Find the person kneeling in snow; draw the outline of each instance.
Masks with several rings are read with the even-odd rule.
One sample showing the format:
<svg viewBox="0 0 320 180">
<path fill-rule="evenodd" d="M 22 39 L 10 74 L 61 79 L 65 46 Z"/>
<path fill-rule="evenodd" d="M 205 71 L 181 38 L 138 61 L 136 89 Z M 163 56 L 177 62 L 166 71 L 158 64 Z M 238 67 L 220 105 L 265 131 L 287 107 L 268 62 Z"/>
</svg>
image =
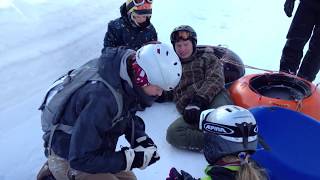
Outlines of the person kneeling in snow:
<svg viewBox="0 0 320 180">
<path fill-rule="evenodd" d="M 145 132 L 145 125 L 142 119 L 135 115 L 139 104 L 150 103 L 165 90 L 173 89 L 179 82 L 181 75 L 181 65 L 177 56 L 172 48 L 165 44 L 149 44 L 141 48 L 136 52 L 132 50 L 120 48 L 107 48 L 99 59 L 92 60 L 78 69 L 72 71 L 58 80 L 48 92 L 41 107 L 42 113 L 42 127 L 45 132 L 44 137 L 48 160 L 48 166 L 54 177 L 59 180 L 76 179 L 137 179 L 131 169 L 136 168 L 144 169 L 160 159 L 157 151 L 157 147 L 152 140 Z M 123 134 L 132 147 L 123 147 L 117 151 L 116 147 L 118 139 Z"/>
<path fill-rule="evenodd" d="M 203 130 L 204 134 L 204 156 L 209 164 L 205 170 L 206 177 L 200 179 L 207 180 L 261 180 L 266 179 L 267 176 L 262 168 L 258 167 L 250 157 L 256 150 L 258 142 L 258 129 L 255 118 L 248 110 L 238 106 L 230 105 L 222 106 L 216 109 L 209 109 L 202 112 L 200 118 L 199 128 Z M 168 179 L 166 180 L 196 180 L 190 174 L 184 171 L 178 172 L 175 168 L 171 168 Z"/>
</svg>

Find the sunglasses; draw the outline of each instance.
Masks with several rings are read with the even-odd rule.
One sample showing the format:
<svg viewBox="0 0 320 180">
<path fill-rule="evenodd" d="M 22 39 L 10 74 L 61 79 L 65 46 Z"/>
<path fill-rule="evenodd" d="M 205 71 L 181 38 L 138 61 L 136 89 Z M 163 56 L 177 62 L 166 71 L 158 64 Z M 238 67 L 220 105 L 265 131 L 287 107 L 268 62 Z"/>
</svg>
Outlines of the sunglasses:
<svg viewBox="0 0 320 180">
<path fill-rule="evenodd" d="M 136 6 L 140 6 L 146 3 L 146 2 L 150 4 L 152 4 L 152 1 L 154 0 L 133 0 L 134 5 Z"/>
<path fill-rule="evenodd" d="M 173 34 L 173 39 L 174 41 L 185 40 L 183 41 L 189 40 L 191 39 L 191 35 L 190 32 L 184 31 L 179 31 Z"/>
</svg>

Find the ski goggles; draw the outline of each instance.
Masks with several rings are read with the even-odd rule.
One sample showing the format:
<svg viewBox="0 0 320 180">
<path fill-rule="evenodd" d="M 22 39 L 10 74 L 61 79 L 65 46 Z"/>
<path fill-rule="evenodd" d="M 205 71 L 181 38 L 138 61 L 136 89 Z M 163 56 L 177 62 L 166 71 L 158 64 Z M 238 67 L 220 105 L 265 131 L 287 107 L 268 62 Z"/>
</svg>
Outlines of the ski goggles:
<svg viewBox="0 0 320 180">
<path fill-rule="evenodd" d="M 140 6 L 146 3 L 152 4 L 152 1 L 154 0 L 133 0 L 134 5 L 136 6 Z"/>
<path fill-rule="evenodd" d="M 176 42 L 180 40 L 185 40 L 183 41 L 190 40 L 192 39 L 191 34 L 190 32 L 186 31 L 178 31 L 173 34 L 173 38 L 171 38 L 175 41 L 173 42 Z"/>
</svg>

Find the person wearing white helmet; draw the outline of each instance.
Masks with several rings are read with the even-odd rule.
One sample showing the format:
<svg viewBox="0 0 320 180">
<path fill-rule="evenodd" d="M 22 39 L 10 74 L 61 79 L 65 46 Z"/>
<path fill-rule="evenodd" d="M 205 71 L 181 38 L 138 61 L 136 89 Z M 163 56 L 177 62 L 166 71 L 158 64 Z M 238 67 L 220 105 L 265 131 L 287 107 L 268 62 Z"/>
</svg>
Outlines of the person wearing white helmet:
<svg viewBox="0 0 320 180">
<path fill-rule="evenodd" d="M 199 127 L 204 132 L 204 156 L 209 164 L 205 171 L 206 175 L 203 179 L 242 180 L 262 180 L 267 179 L 267 175 L 263 169 L 257 166 L 250 156 L 256 151 L 258 143 L 258 127 L 255 119 L 251 112 L 241 107 L 233 105 L 225 105 L 227 106 L 222 106 L 216 109 L 209 109 L 201 112 Z M 178 172 L 175 168 L 171 168 L 168 179 L 166 180 L 195 180 L 191 175 L 184 171 Z"/>
<path fill-rule="evenodd" d="M 45 148 L 48 159 L 48 166 L 54 177 L 59 180 L 76 179 L 136 179 L 131 169 L 136 168 L 144 169 L 160 159 L 155 143 L 145 132 L 144 121 L 135 114 L 141 104 L 151 103 L 156 97 L 161 95 L 163 90 L 170 90 L 175 88 L 181 77 L 181 65 L 177 56 L 172 48 L 168 45 L 160 43 L 161 44 L 150 44 L 142 47 L 136 52 L 132 50 L 120 48 L 107 48 L 100 58 L 92 60 L 76 70 L 70 71 L 56 82 L 48 92 L 40 108 L 42 112 L 41 118 L 44 134 Z M 131 147 L 124 147 L 120 150 L 116 150 L 118 138 L 124 134 Z M 45 172 L 41 172 L 38 179 L 43 179 Z"/>
</svg>

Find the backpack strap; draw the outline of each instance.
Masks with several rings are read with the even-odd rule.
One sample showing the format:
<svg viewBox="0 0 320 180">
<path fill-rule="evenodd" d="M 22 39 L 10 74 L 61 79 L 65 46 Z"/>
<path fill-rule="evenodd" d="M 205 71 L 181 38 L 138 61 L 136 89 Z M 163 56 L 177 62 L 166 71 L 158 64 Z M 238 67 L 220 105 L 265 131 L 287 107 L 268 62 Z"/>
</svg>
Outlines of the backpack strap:
<svg viewBox="0 0 320 180">
<path fill-rule="evenodd" d="M 113 125 L 117 123 L 120 119 L 121 120 L 120 116 L 121 116 L 123 108 L 123 99 L 122 95 L 119 90 L 114 89 L 108 82 L 101 78 L 101 77 L 97 72 L 97 74 L 90 79 L 90 80 L 95 81 L 99 81 L 104 83 L 104 85 L 106 85 L 109 89 L 115 98 L 117 103 L 117 107 L 118 111 L 116 115 L 112 120 Z"/>
<path fill-rule="evenodd" d="M 63 111 L 61 110 L 62 106 L 64 108 L 71 94 L 81 87 L 86 83 L 90 81 L 99 81 L 103 83 L 111 92 L 115 98 L 117 105 L 117 107 L 118 111 L 116 115 L 112 120 L 112 126 L 121 120 L 122 120 L 121 116 L 123 108 L 123 99 L 120 90 L 116 90 L 106 81 L 97 73 L 97 69 L 95 68 L 88 68 L 87 70 L 83 71 L 77 72 L 77 70 L 67 74 L 67 76 L 64 81 L 63 84 L 67 84 L 66 85 L 63 89 L 65 94 L 67 94 L 67 96 L 61 95 L 56 96 L 51 100 L 53 101 L 57 101 L 52 103 L 61 103 L 58 108 L 61 108 L 57 110 L 51 120 L 52 125 L 50 128 L 48 144 L 48 150 L 49 156 L 51 153 L 51 149 L 52 139 L 54 134 L 56 130 L 60 130 L 67 134 L 72 134 L 73 126 L 63 124 L 58 121 L 61 117 Z M 46 120 L 43 116 L 41 120 Z M 44 110 L 45 112 L 45 108 L 41 108 Z"/>
</svg>

